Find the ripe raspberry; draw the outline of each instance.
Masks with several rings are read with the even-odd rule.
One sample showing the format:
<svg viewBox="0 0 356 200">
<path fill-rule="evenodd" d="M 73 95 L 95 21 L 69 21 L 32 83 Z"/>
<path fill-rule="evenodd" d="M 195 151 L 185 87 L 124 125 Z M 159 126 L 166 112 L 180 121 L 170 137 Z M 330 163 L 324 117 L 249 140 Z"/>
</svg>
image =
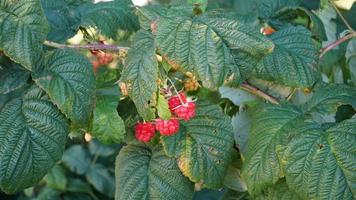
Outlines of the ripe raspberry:
<svg viewBox="0 0 356 200">
<path fill-rule="evenodd" d="M 195 107 L 196 107 L 194 102 L 188 102 L 188 103 L 181 105 L 177 107 L 173 110 L 176 115 L 180 118 L 181 118 L 186 121 L 188 121 L 193 117 L 194 117 L 196 113 L 195 111 Z"/>
<path fill-rule="evenodd" d="M 156 122 L 156 126 L 155 124 L 156 130 L 157 130 L 163 135 L 165 136 L 169 136 L 174 134 L 178 132 L 179 128 L 179 120 L 177 119 L 173 119 L 167 120 L 157 119 Z"/>
<path fill-rule="evenodd" d="M 111 63 L 113 60 L 113 56 L 104 52 L 100 53 L 96 55 L 98 60 L 100 64 L 105 65 Z"/>
<path fill-rule="evenodd" d="M 270 35 L 276 31 L 271 27 L 268 26 L 268 27 L 263 28 L 262 30 L 262 34 L 265 35 Z"/>
<path fill-rule="evenodd" d="M 180 94 L 179 92 L 179 97 L 178 96 L 178 95 L 171 97 L 168 101 L 169 107 L 172 113 L 175 110 L 173 109 L 179 106 L 182 105 L 182 100 L 184 105 L 187 101 L 185 94 L 182 91 Z M 180 97 L 180 100 L 179 98 Z"/>
<path fill-rule="evenodd" d="M 135 127 L 135 135 L 138 141 L 147 142 L 148 142 L 154 137 L 155 133 L 155 127 L 152 123 L 146 122 L 142 122 L 144 123 L 137 123 Z"/>
</svg>

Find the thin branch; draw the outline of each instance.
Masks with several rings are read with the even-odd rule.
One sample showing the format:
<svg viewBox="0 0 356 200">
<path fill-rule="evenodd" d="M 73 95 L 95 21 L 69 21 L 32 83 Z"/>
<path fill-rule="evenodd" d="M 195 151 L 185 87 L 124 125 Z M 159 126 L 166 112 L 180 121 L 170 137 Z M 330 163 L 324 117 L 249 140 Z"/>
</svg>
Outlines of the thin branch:
<svg viewBox="0 0 356 200">
<path fill-rule="evenodd" d="M 92 44 L 80 45 L 62 44 L 51 41 L 46 41 L 45 40 L 44 45 L 56 48 L 62 48 L 60 49 L 67 48 L 80 49 L 97 50 L 101 50 L 118 51 L 127 50 L 130 48 L 128 47 L 124 47 L 115 45 L 101 44 Z"/>
<path fill-rule="evenodd" d="M 292 92 L 288 95 L 287 100 L 288 101 L 290 101 L 296 92 L 298 90 L 295 88 L 293 88 Z"/>
<path fill-rule="evenodd" d="M 356 37 L 356 32 L 353 32 L 345 36 L 340 38 L 334 42 L 325 47 L 320 50 L 320 54 L 319 58 L 322 58 L 326 53 L 339 45 L 344 42 L 354 37 Z"/>
<path fill-rule="evenodd" d="M 334 2 L 332 1 L 334 0 L 329 0 L 329 1 L 339 16 L 344 23 L 351 32 L 355 32 L 353 29 L 347 21 L 339 10 L 336 6 Z"/>
<path fill-rule="evenodd" d="M 279 104 L 278 100 L 270 95 L 259 89 L 247 83 L 242 83 L 240 86 L 240 88 L 254 95 L 264 99 L 274 104 Z"/>
</svg>

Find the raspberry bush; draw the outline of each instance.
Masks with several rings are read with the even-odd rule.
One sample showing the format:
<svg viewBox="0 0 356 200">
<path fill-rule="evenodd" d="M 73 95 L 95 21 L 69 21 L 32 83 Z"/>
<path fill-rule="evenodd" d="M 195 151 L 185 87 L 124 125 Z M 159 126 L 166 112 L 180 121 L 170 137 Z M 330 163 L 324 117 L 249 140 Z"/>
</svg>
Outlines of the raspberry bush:
<svg viewBox="0 0 356 200">
<path fill-rule="evenodd" d="M 356 193 L 356 88 L 356 26 L 354 1 L 340 0 L 309 1 L 305 0 L 224 0 L 218 1 L 198 0 L 154 1 L 144 6 L 136 6 L 129 0 L 94 1 L 90 0 L 0 0 L 0 199 L 114 199 L 118 200 L 141 199 L 223 199 L 355 199 Z"/>
</svg>

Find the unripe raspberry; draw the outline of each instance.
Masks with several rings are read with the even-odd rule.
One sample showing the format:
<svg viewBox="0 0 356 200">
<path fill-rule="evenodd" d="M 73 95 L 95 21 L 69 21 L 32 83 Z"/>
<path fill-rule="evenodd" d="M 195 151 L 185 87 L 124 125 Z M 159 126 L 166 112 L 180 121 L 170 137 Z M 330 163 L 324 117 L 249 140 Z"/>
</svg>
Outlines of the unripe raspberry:
<svg viewBox="0 0 356 200">
<path fill-rule="evenodd" d="M 184 104 L 177 107 L 173 109 L 174 113 L 180 118 L 181 118 L 186 121 L 190 121 L 189 120 L 196 115 L 195 109 L 196 107 L 194 102 L 188 102 Z"/>
<path fill-rule="evenodd" d="M 155 133 L 155 126 L 151 123 L 147 122 L 143 122 L 141 123 L 137 123 L 135 127 L 135 136 L 138 141 L 147 142 L 148 142 L 154 137 Z"/>
<path fill-rule="evenodd" d="M 195 78 L 195 77 L 187 79 L 184 81 L 184 85 L 185 91 L 194 91 L 198 90 L 199 86 L 200 86 L 198 82 Z"/>
<path fill-rule="evenodd" d="M 120 49 L 119 54 L 118 52 L 118 57 L 121 59 L 125 59 L 127 57 L 128 51 L 127 49 Z"/>
<path fill-rule="evenodd" d="M 311 93 L 311 90 L 309 88 L 305 88 L 304 87 L 303 92 L 307 94 Z"/>
<path fill-rule="evenodd" d="M 164 120 L 160 119 L 156 119 L 156 125 L 155 123 L 156 130 L 160 132 L 162 134 L 160 135 L 168 136 L 172 135 L 178 132 L 179 130 L 179 120 L 177 119 Z"/>
<path fill-rule="evenodd" d="M 172 113 L 173 111 L 173 109 L 181 105 L 186 103 L 187 101 L 185 94 L 183 92 L 179 92 L 179 98 L 178 95 L 171 97 L 168 101 L 169 107 L 171 111 Z"/>
<path fill-rule="evenodd" d="M 128 91 L 127 84 L 126 84 L 122 82 L 120 82 L 119 85 L 121 91 L 124 96 L 128 96 Z"/>
</svg>

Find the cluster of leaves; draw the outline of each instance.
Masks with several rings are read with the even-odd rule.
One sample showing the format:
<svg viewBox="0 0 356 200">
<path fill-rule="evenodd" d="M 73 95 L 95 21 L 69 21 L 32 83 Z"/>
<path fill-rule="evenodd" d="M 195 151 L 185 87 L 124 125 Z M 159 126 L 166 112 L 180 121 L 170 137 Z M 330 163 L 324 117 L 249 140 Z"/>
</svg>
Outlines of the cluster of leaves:
<svg viewBox="0 0 356 200">
<path fill-rule="evenodd" d="M 46 200 L 50 199 L 52 200 L 63 199 L 67 200 L 76 199 L 112 199 L 115 194 L 114 164 L 117 151 L 121 149 L 121 145 L 104 145 L 96 140 L 91 140 L 87 145 L 73 144 L 63 153 L 62 164 L 56 164 L 37 186 L 26 189 L 23 194 L 19 194 L 17 199 Z"/>
<path fill-rule="evenodd" d="M 241 199 L 353 199 L 356 194 L 354 161 L 356 156 L 356 120 L 352 117 L 356 112 L 355 40 L 346 45 L 319 58 L 319 49 L 336 39 L 338 23 L 327 21 L 333 8 L 329 2 L 322 1 L 316 5 L 300 0 L 279 0 L 227 1 L 221 4 L 200 0 L 176 1 L 168 6 L 156 5 L 135 8 L 130 1 L 124 0 L 96 3 L 89 0 L 5 0 L 0 2 L 0 49 L 3 53 L 0 62 L 0 189 L 7 193 L 14 193 L 34 185 L 43 179 L 47 186 L 40 194 L 70 199 L 78 193 L 86 193 L 88 198 L 141 199 L 200 199 L 205 195 L 195 192 L 203 188 L 214 189 L 225 188 L 218 194 L 224 199 L 236 198 Z M 169 112 L 167 101 L 162 101 L 161 89 L 169 87 L 182 87 L 181 83 L 170 81 L 184 78 L 188 73 L 202 88 L 190 94 L 197 96 L 196 116 L 187 122 L 181 121 L 179 132 L 172 136 L 156 136 L 150 143 L 142 143 L 134 139 L 133 128 L 138 120 L 150 121 Z M 79 30 L 89 33 L 92 28 L 98 33 L 114 39 L 121 32 L 134 35 L 130 40 L 131 46 L 124 64 L 114 69 L 102 68 L 94 75 L 91 62 L 78 51 L 66 49 L 53 50 L 44 46 L 45 40 L 64 42 Z M 120 149 L 115 164 L 116 184 L 107 162 L 97 162 L 98 157 L 111 157 L 116 151 L 90 142 L 88 149 L 94 158 L 90 158 L 85 146 L 75 145 L 65 149 L 68 133 L 79 136 L 87 131 L 103 143 L 127 144 Z M 280 104 L 270 104 L 238 88 L 250 82 L 276 98 Z M 262 35 L 260 28 L 271 27 L 276 31 L 269 35 Z M 334 64 L 340 64 L 341 76 L 331 72 Z M 235 10 L 213 8 L 225 7 L 234 8 L 231 4 L 240 6 Z M 119 80 L 122 91 L 114 84 Z M 83 179 L 93 185 L 84 184 Z M 61 159 L 63 164 L 55 165 Z M 63 174 L 71 174 L 69 179 Z"/>
</svg>

